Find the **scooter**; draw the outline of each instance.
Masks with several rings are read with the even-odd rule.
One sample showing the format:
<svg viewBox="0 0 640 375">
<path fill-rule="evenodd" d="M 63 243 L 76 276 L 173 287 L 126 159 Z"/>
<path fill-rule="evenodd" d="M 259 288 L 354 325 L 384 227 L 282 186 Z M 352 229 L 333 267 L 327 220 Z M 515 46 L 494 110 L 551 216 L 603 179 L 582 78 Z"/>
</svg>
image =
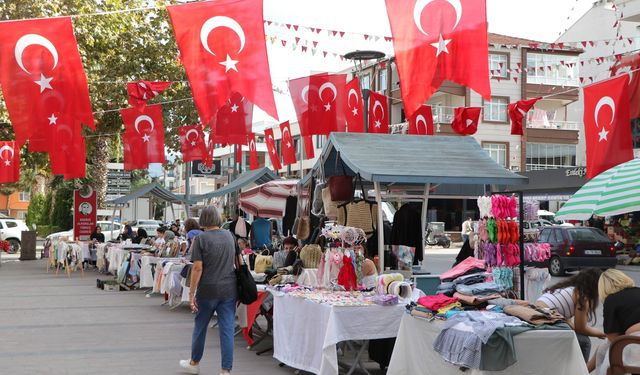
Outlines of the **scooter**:
<svg viewBox="0 0 640 375">
<path fill-rule="evenodd" d="M 426 237 L 425 241 L 426 245 L 431 246 L 441 246 L 444 248 L 449 248 L 451 245 L 451 238 L 446 234 L 436 234 L 432 236 L 431 237 L 432 230 L 429 228 L 426 233 Z"/>
</svg>

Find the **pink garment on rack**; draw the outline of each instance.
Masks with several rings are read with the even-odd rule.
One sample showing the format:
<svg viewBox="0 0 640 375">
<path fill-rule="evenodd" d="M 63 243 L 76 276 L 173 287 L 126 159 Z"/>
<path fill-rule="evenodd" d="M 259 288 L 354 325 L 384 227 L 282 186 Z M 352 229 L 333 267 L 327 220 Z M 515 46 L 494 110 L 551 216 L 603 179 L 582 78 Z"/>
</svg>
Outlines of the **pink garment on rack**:
<svg viewBox="0 0 640 375">
<path fill-rule="evenodd" d="M 450 279 L 454 279 L 464 274 L 470 270 L 476 268 L 485 269 L 485 264 L 483 260 L 480 260 L 474 257 L 468 257 L 460 263 L 455 266 L 451 269 L 447 271 L 440 275 L 440 280 Z"/>
</svg>

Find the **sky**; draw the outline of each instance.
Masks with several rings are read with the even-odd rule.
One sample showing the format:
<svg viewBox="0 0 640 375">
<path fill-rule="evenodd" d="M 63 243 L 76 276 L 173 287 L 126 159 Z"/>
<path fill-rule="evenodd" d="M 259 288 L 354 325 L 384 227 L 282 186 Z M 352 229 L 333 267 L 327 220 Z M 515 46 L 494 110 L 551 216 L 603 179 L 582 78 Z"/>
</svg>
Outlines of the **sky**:
<svg viewBox="0 0 640 375">
<path fill-rule="evenodd" d="M 315 33 L 301 29 L 297 31 L 273 24 L 265 27 L 266 38 L 275 37 L 274 43 L 267 42 L 272 83 L 285 94 L 274 92 L 280 122 L 289 121 L 296 122 L 295 113 L 287 88 L 287 80 L 320 72 L 339 72 L 352 67 L 352 63 L 333 58 L 330 53 L 342 54 L 358 49 L 372 49 L 384 52 L 389 56 L 393 54 L 392 44 L 381 39 L 377 42 L 371 39 L 365 42 L 363 34 L 391 36 L 384 0 L 264 0 L 264 19 L 278 23 L 320 28 L 324 30 L 337 30 L 355 34 L 347 34 L 342 38 L 330 37 L 327 32 Z M 487 0 L 487 18 L 490 32 L 546 42 L 553 42 L 588 10 L 592 7 L 593 0 Z M 278 123 L 259 109 L 254 108 L 254 131 L 259 132 Z M 310 49 L 312 40 L 318 42 L 316 56 L 301 52 L 299 47 L 295 52 L 291 49 L 296 37 L 301 38 L 299 45 L 307 45 Z M 162 174 L 161 169 L 153 168 L 152 175 Z M 324 58 L 321 51 L 329 52 L 328 58 Z M 287 41 L 287 45 L 283 48 L 282 40 Z"/>
</svg>

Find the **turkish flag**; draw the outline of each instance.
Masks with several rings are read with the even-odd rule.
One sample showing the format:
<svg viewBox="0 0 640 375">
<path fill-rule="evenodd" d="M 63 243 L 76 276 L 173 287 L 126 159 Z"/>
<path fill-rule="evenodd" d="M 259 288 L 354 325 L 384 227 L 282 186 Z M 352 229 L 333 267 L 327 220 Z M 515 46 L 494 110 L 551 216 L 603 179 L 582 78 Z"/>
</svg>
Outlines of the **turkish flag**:
<svg viewBox="0 0 640 375">
<path fill-rule="evenodd" d="M 8 21 L 0 22 L 0 78 L 3 94 L 15 134 L 18 148 L 34 135 L 38 135 L 39 143 L 28 147 L 33 151 L 50 151 L 55 145 L 51 143 L 52 136 L 51 129 L 62 116 L 77 133 L 83 124 L 95 130 L 86 76 L 82 64 L 70 17 L 61 17 L 16 21 Z"/>
<path fill-rule="evenodd" d="M 430 106 L 426 105 L 422 105 L 414 114 L 409 120 L 408 134 L 413 135 L 434 135 L 434 128 L 432 111 Z"/>
<path fill-rule="evenodd" d="M 372 91 L 371 90 L 369 99 L 368 126 L 368 133 L 381 133 L 385 134 L 389 133 L 388 101 L 386 96 Z"/>
<path fill-rule="evenodd" d="M 508 114 L 511 120 L 511 135 L 523 135 L 523 120 L 526 114 L 533 106 L 537 101 L 543 99 L 540 97 L 532 99 L 518 101 L 515 103 L 510 103 L 508 106 Z"/>
<path fill-rule="evenodd" d="M 223 0 L 215 1 L 197 2 L 167 7 L 180 53 L 181 59 L 187 73 L 196 106 L 203 123 L 208 124 L 214 120 L 218 108 L 223 106 L 234 92 L 238 92 L 273 118 L 278 118 L 270 74 L 263 22 L 263 0 Z"/>
<path fill-rule="evenodd" d="M 297 162 L 295 144 L 292 138 L 289 121 L 287 121 L 280 124 L 280 128 L 282 136 L 281 148 L 283 160 L 284 165 L 289 165 L 293 164 Z"/>
<path fill-rule="evenodd" d="M 364 105 L 360 85 L 359 79 L 355 77 L 346 84 L 344 92 L 345 99 L 344 115 L 347 125 L 348 132 L 364 132 Z"/>
<path fill-rule="evenodd" d="M 236 153 L 235 158 L 236 156 L 236 160 L 235 162 L 239 164 L 242 164 L 242 156 L 243 152 L 242 149 L 242 145 L 237 145 L 236 148 Z"/>
<path fill-rule="evenodd" d="M 629 76 L 629 82 L 630 114 L 631 119 L 640 118 L 640 70 L 640 54 L 634 54 L 634 55 L 622 57 L 611 69 L 612 71 L 612 76 L 628 72 Z"/>
<path fill-rule="evenodd" d="M 164 91 L 169 88 L 172 82 L 168 81 L 159 81 L 153 82 L 141 80 L 127 83 L 128 102 L 131 106 L 136 108 L 141 111 L 147 105 L 147 101 L 159 95 Z"/>
<path fill-rule="evenodd" d="M 208 140 L 207 140 L 204 152 L 204 156 L 202 160 L 206 167 L 211 168 L 213 167 L 213 161 L 214 157 L 213 156 L 215 148 L 215 141 L 210 131 L 209 135 Z"/>
<path fill-rule="evenodd" d="M 132 108 L 120 110 L 125 127 L 125 131 L 123 135 L 124 151 L 124 162 L 125 170 L 130 170 L 143 168 L 147 168 L 149 163 L 165 163 L 164 142 L 164 132 L 162 112 L 162 106 L 159 104 L 146 106 L 143 111 Z"/>
<path fill-rule="evenodd" d="M 79 127 L 73 125 L 63 117 L 59 117 L 54 128 L 53 126 L 48 134 L 49 138 L 46 142 L 54 146 L 50 146 L 49 156 L 52 173 L 55 175 L 63 175 L 65 180 L 85 177 L 86 173 L 86 142 L 80 131 Z M 30 140 L 30 146 L 35 139 Z"/>
<path fill-rule="evenodd" d="M 629 75 L 623 75 L 584 87 L 584 123 L 586 144 L 587 178 L 591 179 L 606 170 L 634 158 L 631 131 L 631 126 L 629 114 L 629 94 L 628 89 Z"/>
<path fill-rule="evenodd" d="M 463 135 L 471 135 L 477 133 L 478 124 L 480 116 L 481 108 L 479 107 L 459 107 L 454 109 L 454 119 L 451 125 L 453 130 L 457 133 Z"/>
<path fill-rule="evenodd" d="M 199 125 L 188 125 L 179 127 L 178 130 L 180 141 L 182 155 L 184 163 L 185 162 L 197 160 L 203 161 L 206 156 L 207 152 L 207 147 L 205 143 L 205 138 L 202 126 L 198 124 Z"/>
<path fill-rule="evenodd" d="M 313 142 L 313 136 L 309 135 L 302 137 L 304 142 L 305 153 L 307 160 L 313 159 L 315 156 L 315 148 Z"/>
<path fill-rule="evenodd" d="M 14 141 L 0 141 L 0 183 L 10 183 L 19 181 L 20 177 L 20 150 Z"/>
<path fill-rule="evenodd" d="M 474 90 L 487 100 L 491 98 L 488 63 L 488 42 L 485 0 L 430 1 L 414 0 L 385 0 L 392 33 L 396 64 L 397 64 L 403 101 L 406 114 L 410 117 L 438 88 L 446 79 L 466 86 Z"/>
<path fill-rule="evenodd" d="M 250 167 L 249 165 L 250 170 L 254 170 L 259 168 L 259 164 L 256 145 L 255 136 L 253 133 L 249 135 L 248 139 L 250 155 Z"/>
<path fill-rule="evenodd" d="M 252 132 L 253 104 L 245 98 L 240 93 L 233 93 L 230 99 L 218 111 L 213 133 L 216 143 L 223 144 L 247 144 L 247 136 Z"/>
<path fill-rule="evenodd" d="M 267 128 L 264 132 L 267 149 L 271 162 L 275 171 L 279 171 L 282 167 L 276 147 L 275 142 L 274 133 L 272 128 Z"/>
<path fill-rule="evenodd" d="M 324 73 L 300 78 L 289 81 L 289 88 L 300 126 L 302 135 L 328 135 L 334 131 L 344 131 L 345 119 L 343 110 L 344 106 L 344 94 L 346 74 L 328 74 Z"/>
</svg>

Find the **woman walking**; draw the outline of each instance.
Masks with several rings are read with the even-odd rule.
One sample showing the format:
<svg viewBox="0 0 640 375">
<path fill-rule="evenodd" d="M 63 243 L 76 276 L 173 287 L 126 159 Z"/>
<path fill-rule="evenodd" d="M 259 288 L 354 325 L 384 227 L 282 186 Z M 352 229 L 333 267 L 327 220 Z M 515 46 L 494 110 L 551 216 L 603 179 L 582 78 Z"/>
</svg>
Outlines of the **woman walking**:
<svg viewBox="0 0 640 375">
<path fill-rule="evenodd" d="M 229 231 L 221 229 L 222 221 L 217 209 L 211 206 L 203 209 L 199 221 L 200 226 L 204 229 L 203 233 L 194 238 L 191 250 L 191 259 L 193 263 L 190 290 L 190 299 L 192 312 L 196 314 L 192 339 L 191 360 L 180 360 L 180 367 L 186 372 L 192 374 L 199 374 L 199 363 L 203 355 L 207 330 L 213 314 L 217 313 L 221 354 L 221 374 L 227 374 L 231 372 L 233 361 L 234 332 L 237 291 L 236 286 L 235 262 L 238 255 L 236 249 L 235 238 Z"/>
</svg>

